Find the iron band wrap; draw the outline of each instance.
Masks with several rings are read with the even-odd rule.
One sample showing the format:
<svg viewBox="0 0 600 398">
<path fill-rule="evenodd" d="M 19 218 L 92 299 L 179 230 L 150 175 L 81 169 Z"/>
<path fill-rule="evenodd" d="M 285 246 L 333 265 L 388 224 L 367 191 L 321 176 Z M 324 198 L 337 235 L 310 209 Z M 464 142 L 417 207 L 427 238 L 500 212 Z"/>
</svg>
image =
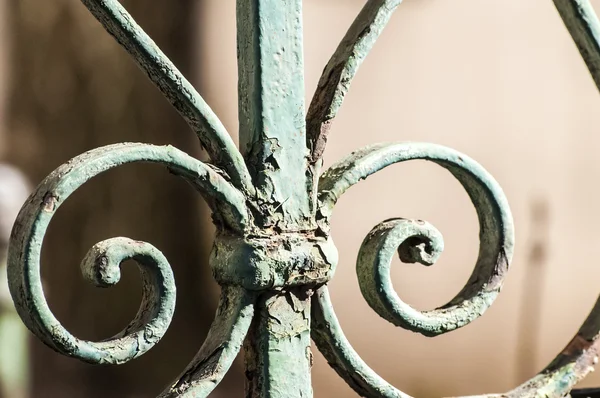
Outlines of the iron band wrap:
<svg viewBox="0 0 600 398">
<path fill-rule="evenodd" d="M 294 286 L 309 285 L 317 286 L 327 283 L 333 276 L 338 260 L 338 254 L 331 238 L 307 238 L 304 234 L 294 233 L 271 236 L 246 238 L 233 236 L 217 236 L 210 257 L 210 262 L 214 277 L 220 285 L 237 285 L 249 290 L 267 290 Z"/>
</svg>

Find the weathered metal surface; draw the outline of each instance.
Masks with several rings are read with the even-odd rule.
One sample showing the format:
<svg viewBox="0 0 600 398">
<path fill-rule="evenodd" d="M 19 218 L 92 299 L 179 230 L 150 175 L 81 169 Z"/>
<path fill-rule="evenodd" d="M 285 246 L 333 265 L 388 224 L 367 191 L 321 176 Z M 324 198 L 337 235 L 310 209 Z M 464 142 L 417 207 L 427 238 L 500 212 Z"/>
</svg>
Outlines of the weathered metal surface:
<svg viewBox="0 0 600 398">
<path fill-rule="evenodd" d="M 583 59 L 586 64 L 597 87 L 600 88 L 600 23 L 591 3 L 589 0 L 553 0 L 556 7 L 575 43 Z"/>
<path fill-rule="evenodd" d="M 418 311 L 403 302 L 394 291 L 390 277 L 390 268 L 393 256 L 397 251 L 403 262 L 418 262 L 429 266 L 436 262 L 443 249 L 442 236 L 432 225 L 419 220 L 394 219 L 385 221 L 374 228 L 364 241 L 359 252 L 356 268 L 361 290 L 368 303 L 379 315 L 396 325 L 427 336 L 436 336 L 464 326 L 482 315 L 498 295 L 512 255 L 514 240 L 513 223 L 506 199 L 500 187 L 484 169 L 468 157 L 447 148 L 429 144 L 412 143 L 375 145 L 356 152 L 332 167 L 323 174 L 319 188 L 320 214 L 327 223 L 336 202 L 347 189 L 368 176 L 392 164 L 409 160 L 422 159 L 434 162 L 449 170 L 461 183 L 468 193 L 478 213 L 480 228 L 480 245 L 479 256 L 472 275 L 468 282 L 458 295 L 446 305 L 431 311 Z M 336 371 L 361 395 L 371 397 L 409 397 L 376 374 L 357 354 L 345 337 L 333 309 L 327 287 L 318 289 L 313 305 L 314 319 L 312 335 L 316 345 Z"/>
<path fill-rule="evenodd" d="M 358 394 L 368 397 L 409 397 L 373 372 L 348 343 L 335 315 L 326 284 L 332 278 L 339 258 L 330 233 L 330 217 L 340 196 L 355 184 L 391 164 L 417 159 L 432 161 L 447 169 L 463 185 L 477 211 L 480 229 L 480 249 L 473 273 L 461 291 L 447 304 L 430 311 L 418 311 L 402 301 L 393 288 L 390 277 L 391 260 L 397 251 L 402 261 L 433 265 L 443 249 L 442 235 L 431 225 L 421 220 L 391 219 L 376 226 L 363 242 L 356 265 L 361 292 L 371 307 L 381 316 L 399 327 L 433 337 L 465 326 L 483 314 L 498 296 L 512 257 L 514 240 L 513 222 L 507 201 L 498 183 L 475 161 L 447 147 L 420 143 L 380 144 L 361 149 L 321 174 L 322 157 L 330 127 L 359 68 L 401 0 L 368 0 L 326 67 L 305 118 L 304 97 L 301 0 L 237 0 L 240 139 L 241 151 L 236 148 L 224 127 L 196 91 L 116 0 L 81 0 L 122 45 L 192 127 L 214 162 L 207 165 L 173 148 L 139 144 L 120 144 L 90 151 L 61 166 L 43 182 L 25 204 L 13 228 L 9 256 L 9 283 L 14 302 L 27 327 L 49 346 L 61 353 L 94 363 L 123 363 L 144 353 L 159 341 L 169 325 L 175 304 L 175 287 L 168 261 L 151 245 L 122 237 L 95 244 L 82 263 L 84 277 L 102 288 L 118 283 L 120 263 L 126 259 L 136 259 L 143 275 L 144 293 L 139 313 L 123 333 L 100 343 L 80 340 L 61 326 L 46 304 L 40 281 L 40 252 L 45 231 L 54 213 L 73 191 L 100 172 L 131 162 L 159 162 L 197 188 L 213 210 L 217 233 L 210 260 L 214 276 L 222 288 L 219 308 L 207 338 L 193 362 L 160 397 L 206 397 L 222 379 L 243 346 L 246 366 L 246 397 L 312 397 L 310 370 L 312 362 L 310 336 L 332 366 Z M 543 372 L 514 390 L 488 397 L 562 397 L 596 365 L 600 314 L 600 300 L 574 339 Z M 595 79 L 599 83 L 600 25 L 587 0 L 554 0 Z"/>
<path fill-rule="evenodd" d="M 229 274 L 231 280 L 242 277 L 254 284 L 248 288 L 287 289 L 263 294 L 257 303 L 256 316 L 247 339 L 245 356 L 247 397 L 312 397 L 310 373 L 310 295 L 306 286 L 328 282 L 330 265 L 318 249 L 325 242 L 309 241 L 312 220 L 310 198 L 308 191 L 308 151 L 305 144 L 304 73 L 302 38 L 302 0 L 237 0 L 240 146 L 256 188 L 256 196 L 249 201 L 258 236 L 228 245 L 222 240 L 214 247 L 222 251 L 213 258 L 222 264 L 224 256 L 225 267 L 215 271 L 224 271 L 234 265 L 233 272 L 216 272 L 217 280 Z M 240 256 L 229 259 L 225 253 L 233 246 L 238 246 L 233 251 Z"/>
<path fill-rule="evenodd" d="M 310 309 L 312 289 L 308 287 L 298 287 L 279 291 L 274 291 L 262 295 L 258 305 L 260 312 L 256 314 L 253 326 L 247 338 L 245 346 L 246 378 L 246 396 L 254 398 L 265 397 L 291 397 L 295 398 L 312 397 L 312 391 L 310 371 L 312 364 L 312 354 L 310 350 Z"/>
<path fill-rule="evenodd" d="M 302 0 L 237 0 L 237 7 L 240 145 L 256 187 L 255 209 L 253 213 L 257 226 L 282 232 L 289 231 L 307 230 L 310 226 L 309 198 L 306 190 L 307 158 L 304 101 L 304 72 L 302 38 Z"/>
<path fill-rule="evenodd" d="M 252 188 L 249 175 L 242 157 L 222 123 L 196 90 L 145 32 L 141 28 L 117 0 L 82 0 L 89 10 L 103 25 L 106 29 L 133 58 L 139 66 L 148 76 L 197 134 L 203 147 L 207 150 L 213 162 L 227 172 L 235 186 L 248 190 Z"/>
<path fill-rule="evenodd" d="M 315 164 L 321 159 L 327 142 L 327 135 L 349 89 L 352 81 L 357 72 L 359 67 L 368 54 L 402 0 L 369 0 L 364 7 L 342 40 L 326 67 L 319 81 L 317 89 L 309 108 L 307 116 L 308 136 L 308 147 L 311 152 L 311 163 Z"/>
<path fill-rule="evenodd" d="M 220 301 L 215 320 L 212 324 L 205 342 L 193 360 L 175 382 L 161 394 L 158 398 L 168 398 L 183 397 L 187 398 L 206 397 L 220 382 L 231 366 L 242 345 L 250 327 L 254 314 L 257 295 L 237 286 L 229 286 L 225 285 L 222 289 Z"/>
</svg>

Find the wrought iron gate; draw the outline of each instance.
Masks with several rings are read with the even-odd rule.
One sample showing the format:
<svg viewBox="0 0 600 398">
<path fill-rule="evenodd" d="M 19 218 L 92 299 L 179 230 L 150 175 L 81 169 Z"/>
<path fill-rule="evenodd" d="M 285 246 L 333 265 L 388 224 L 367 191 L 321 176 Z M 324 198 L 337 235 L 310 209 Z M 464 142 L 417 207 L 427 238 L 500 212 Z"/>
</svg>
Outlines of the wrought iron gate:
<svg viewBox="0 0 600 398">
<path fill-rule="evenodd" d="M 194 186 L 211 206 L 217 233 L 210 259 L 213 275 L 222 287 L 219 308 L 207 338 L 194 360 L 159 397 L 206 397 L 222 379 L 238 352 L 244 348 L 247 397 L 312 397 L 310 338 L 335 370 L 358 394 L 368 397 L 410 397 L 381 378 L 364 363 L 345 338 L 330 301 L 327 284 L 333 276 L 339 258 L 331 237 L 329 220 L 337 201 L 349 187 L 392 164 L 420 158 L 439 164 L 457 178 L 471 198 L 480 220 L 480 252 L 471 277 L 453 300 L 436 310 L 418 311 L 402 301 L 394 291 L 390 279 L 390 262 L 397 252 L 403 261 L 433 265 L 443 249 L 442 235 L 428 222 L 398 218 L 384 221 L 370 232 L 361 246 L 356 266 L 361 292 L 373 310 L 395 325 L 428 336 L 436 336 L 466 326 L 485 312 L 499 294 L 513 254 L 513 221 L 505 195 L 495 180 L 474 160 L 449 148 L 427 143 L 399 143 L 379 144 L 360 149 L 327 170 L 322 171 L 322 156 L 331 126 L 356 73 L 401 0 L 368 0 L 325 68 L 312 101 L 305 113 L 302 35 L 302 0 L 237 0 L 240 151 L 235 146 L 227 131 L 198 93 L 116 0 L 81 0 L 105 28 L 126 49 L 197 134 L 213 163 L 203 163 L 171 146 L 125 143 L 95 149 L 72 159 L 48 176 L 26 202 L 15 224 L 9 249 L 8 272 L 11 293 L 22 320 L 44 343 L 60 353 L 91 363 L 120 364 L 142 355 L 162 338 L 173 316 L 176 291 L 172 271 L 161 252 L 148 243 L 117 237 L 95 244 L 81 263 L 84 277 L 98 286 L 107 287 L 119 282 L 121 262 L 131 258 L 138 263 L 143 281 L 143 299 L 136 317 L 121 333 L 103 342 L 84 341 L 73 336 L 54 317 L 45 300 L 40 279 L 40 253 L 45 232 L 56 210 L 77 188 L 96 175 L 126 163 L 147 162 L 159 163 Z M 564 397 L 598 362 L 597 338 L 600 332 L 600 300 L 576 335 L 556 359 L 536 376 L 510 392 L 488 397 Z M 588 0 L 553 0 L 599 88 L 600 86 L 600 24 Z"/>
</svg>

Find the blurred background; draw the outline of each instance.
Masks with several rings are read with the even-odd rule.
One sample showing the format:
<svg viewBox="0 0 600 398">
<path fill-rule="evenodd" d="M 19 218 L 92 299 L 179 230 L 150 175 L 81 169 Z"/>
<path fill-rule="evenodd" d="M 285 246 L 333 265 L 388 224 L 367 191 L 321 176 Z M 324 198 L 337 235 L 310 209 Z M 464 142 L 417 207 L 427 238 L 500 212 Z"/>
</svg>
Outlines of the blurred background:
<svg viewBox="0 0 600 398">
<path fill-rule="evenodd" d="M 333 219 L 333 235 L 340 252 L 340 264 L 331 286 L 334 304 L 349 341 L 379 374 L 407 393 L 419 397 L 455 396 L 507 391 L 537 373 L 561 350 L 578 328 L 598 296 L 600 223 L 599 154 L 600 95 L 550 0 L 405 0 L 360 70 L 331 133 L 324 160 L 327 166 L 363 145 L 386 141 L 426 141 L 450 146 L 479 161 L 502 185 L 512 207 L 517 233 L 516 255 L 502 294 L 486 315 L 464 329 L 432 339 L 398 329 L 378 317 L 361 298 L 353 265 L 362 240 L 373 226 L 389 217 L 426 218 L 444 234 L 446 250 L 438 264 L 430 268 L 398 263 L 393 270 L 394 286 L 404 300 L 422 310 L 437 307 L 453 297 L 467 280 L 478 253 L 477 216 L 461 186 L 444 169 L 420 161 L 388 168 L 350 190 L 338 203 Z M 121 284 L 105 291 L 84 284 L 77 264 L 94 243 L 116 235 L 149 241 L 163 251 L 174 268 L 178 289 L 178 302 L 174 322 L 162 342 L 141 358 L 120 367 L 91 366 L 57 355 L 19 328 L 5 301 L 0 318 L 0 389 L 2 398 L 55 397 L 154 397 L 184 369 L 202 343 L 216 309 L 218 286 L 212 281 L 207 263 L 213 232 L 207 207 L 187 184 L 156 166 L 130 165 L 102 175 L 79 189 L 59 211 L 44 242 L 43 277 L 50 306 L 67 328 L 81 339 L 103 339 L 120 330 L 136 314 L 141 286 L 135 267 L 125 267 Z M 84 151 L 112 143 L 131 141 L 174 145 L 195 156 L 204 157 L 194 135 L 130 59 L 77 0 L 0 0 L 0 164 L 0 204 L 0 224 L 17 210 L 25 194 L 56 167 Z M 193 83 L 232 133 L 237 138 L 235 0 L 123 0 L 124 5 Z M 306 88 L 309 101 L 324 66 L 365 0 L 304 0 Z M 313 372 L 315 397 L 356 397 L 316 351 Z M 242 365 L 239 361 L 212 396 L 229 397 L 242 396 Z M 581 386 L 600 385 L 600 376 L 592 374 Z"/>
</svg>

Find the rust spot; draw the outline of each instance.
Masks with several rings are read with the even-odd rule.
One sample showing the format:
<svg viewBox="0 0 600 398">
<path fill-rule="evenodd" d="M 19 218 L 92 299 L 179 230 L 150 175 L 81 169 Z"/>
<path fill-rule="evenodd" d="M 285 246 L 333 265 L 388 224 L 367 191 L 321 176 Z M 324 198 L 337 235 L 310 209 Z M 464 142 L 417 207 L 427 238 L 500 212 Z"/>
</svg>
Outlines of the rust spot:
<svg viewBox="0 0 600 398">
<path fill-rule="evenodd" d="M 498 256 L 496 266 L 494 270 L 494 273 L 488 283 L 486 290 L 491 291 L 501 288 L 503 284 L 505 276 L 508 270 L 509 266 L 508 258 L 507 258 L 505 250 L 501 249 Z"/>
<path fill-rule="evenodd" d="M 47 212 L 51 212 L 55 211 L 56 207 L 57 207 L 58 197 L 53 194 L 49 191 L 44 197 L 42 203 L 43 211 Z"/>
<path fill-rule="evenodd" d="M 309 362 L 309 367 L 312 368 L 314 363 L 314 358 L 311 350 L 310 347 L 306 347 L 306 352 L 307 358 Z"/>
<path fill-rule="evenodd" d="M 314 137 L 311 137 L 312 152 L 310 156 L 310 164 L 316 164 L 323 154 L 325 150 L 328 135 L 332 125 L 333 119 L 330 119 L 323 122 L 320 126 L 319 130 L 319 134 Z"/>
<path fill-rule="evenodd" d="M 569 357 L 576 356 L 580 355 L 580 353 L 588 349 L 593 345 L 593 341 L 590 341 L 578 334 L 571 341 L 567 346 L 561 353 L 562 354 Z"/>
</svg>

